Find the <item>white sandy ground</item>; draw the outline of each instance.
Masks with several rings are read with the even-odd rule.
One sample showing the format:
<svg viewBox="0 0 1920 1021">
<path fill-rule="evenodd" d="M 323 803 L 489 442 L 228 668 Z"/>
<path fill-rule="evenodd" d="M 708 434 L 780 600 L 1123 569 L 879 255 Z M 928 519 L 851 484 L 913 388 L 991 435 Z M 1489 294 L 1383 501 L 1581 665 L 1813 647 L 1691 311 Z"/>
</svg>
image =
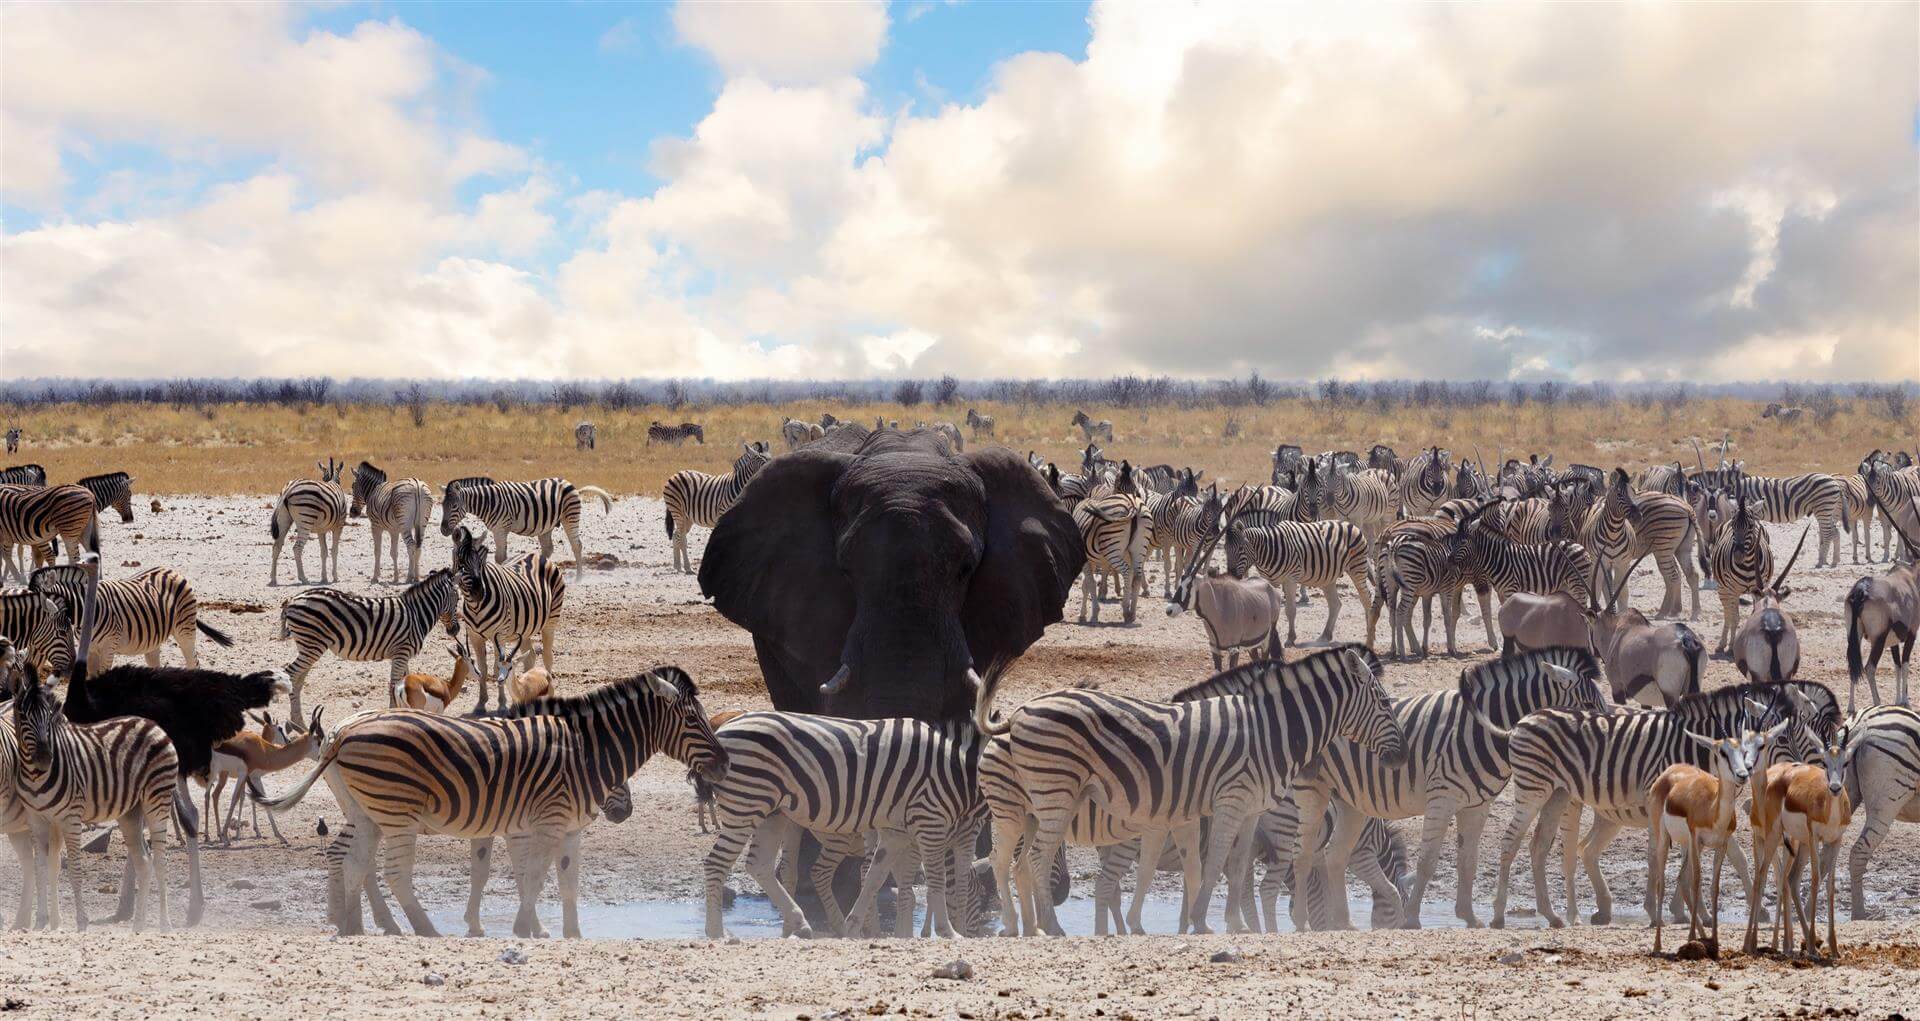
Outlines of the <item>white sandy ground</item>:
<svg viewBox="0 0 1920 1021">
<path fill-rule="evenodd" d="M 1646 876 L 1644 834 L 1624 832 L 1603 859 L 1622 924 L 1551 931 L 1537 927 L 1527 854 L 1516 862 L 1511 930 L 975 941 L 953 944 L 850 941 L 710 943 L 699 937 L 700 860 L 712 839 L 697 832 L 683 767 L 662 759 L 635 778 L 636 815 L 623 825 L 595 824 L 585 838 L 582 896 L 590 938 L 596 917 L 649 918 L 666 939 L 528 943 L 510 940 L 331 939 L 321 917 L 324 879 L 316 821 L 340 816 L 323 784 L 280 822 L 292 845 L 251 838 L 204 850 L 207 922 L 192 932 L 132 936 L 120 925 L 77 934 L 0 934 L 0 1004 L 48 1014 L 81 1007 L 108 1015 L 279 1015 L 315 1009 L 466 1014 L 829 1017 L 829 1012 L 983 1017 L 1320 1014 L 1489 1016 L 1818 1015 L 1830 1009 L 1874 1017 L 1920 1013 L 1914 982 L 1920 949 L 1920 830 L 1899 824 L 1867 877 L 1868 895 L 1893 921 L 1841 925 L 1842 944 L 1863 944 L 1834 969 L 1749 960 L 1680 964 L 1654 958 L 1637 909 Z M 621 561 L 570 586 L 555 657 L 562 692 L 671 660 L 691 670 L 709 710 L 766 706 L 748 637 L 701 602 L 694 579 L 671 572 L 659 501 L 626 496 L 608 516 L 590 509 L 582 525 L 587 549 Z M 268 588 L 265 497 L 174 498 L 156 515 L 139 499 L 134 524 L 104 523 L 106 577 L 167 563 L 194 582 L 207 620 L 235 636 L 233 650 L 201 644 L 204 663 L 234 670 L 286 665 L 293 646 L 271 640 L 279 602 L 295 591 L 289 554 L 279 588 Z M 1198 621 L 1163 615 L 1158 577 L 1134 627 L 1075 625 L 1079 597 L 1012 675 L 1002 705 L 1085 678 L 1126 694 L 1163 695 L 1211 670 Z M 1814 569 L 1811 540 L 1791 599 L 1808 661 L 1802 675 L 1845 689 L 1839 598 L 1865 568 Z M 303 699 L 334 719 L 384 700 L 385 666 L 327 660 L 315 669 Z M 423 838 L 417 880 L 430 910 L 457 924 L 468 877 L 464 842 Z M 1387 665 L 1388 690 L 1403 695 L 1453 685 L 1460 669 L 1488 655 L 1472 599 L 1461 627 L 1463 658 Z M 92 914 L 109 913 L 122 861 L 117 839 L 108 855 L 79 855 Z M 1486 918 L 1507 811 L 1502 801 L 1485 836 L 1476 904 Z M 371 555 L 364 525 L 355 526 L 340 557 L 348 589 L 368 592 Z M 1451 839 L 1428 894 L 1427 915 L 1447 916 L 1454 880 Z M 0 854 L 0 910 L 10 911 L 20 878 L 11 854 Z M 959 955 L 977 970 L 966 982 L 927 979 L 931 967 Z M 1697 629 L 1711 648 L 1719 630 L 1719 600 L 1706 591 Z M 497 873 L 489 888 L 488 914 L 510 914 L 511 880 Z M 1658 578 L 1644 566 L 1631 591 L 1637 606 L 1658 605 Z M 1301 611 L 1300 636 L 1316 636 L 1326 611 L 1318 597 Z M 1337 635 L 1359 634 L 1359 604 L 1348 592 Z M 430 529 L 426 564 L 446 563 L 450 542 Z M 185 902 L 185 863 L 171 855 L 175 911 Z M 1231 944 L 1244 954 L 1240 963 L 1208 964 L 1208 955 Z M 1733 681 L 1730 662 L 1710 662 L 1709 687 Z M 1799 528 L 1772 530 L 1777 555 L 1789 552 Z M 436 643 L 416 664 L 443 670 L 449 661 Z M 1549 891 L 1562 906 L 1557 853 L 1549 865 Z M 523 967 L 497 960 L 512 945 L 532 957 Z M 557 929 L 558 906 L 549 896 L 542 916 Z M 1728 915 L 1744 916 L 1738 893 L 1727 894 Z M 1076 873 L 1090 875 L 1091 855 L 1074 855 Z M 736 875 L 734 888 L 757 897 L 752 880 Z M 446 977 L 444 987 L 422 984 L 429 970 Z M 292 773 L 267 780 L 273 790 L 292 784 Z"/>
</svg>

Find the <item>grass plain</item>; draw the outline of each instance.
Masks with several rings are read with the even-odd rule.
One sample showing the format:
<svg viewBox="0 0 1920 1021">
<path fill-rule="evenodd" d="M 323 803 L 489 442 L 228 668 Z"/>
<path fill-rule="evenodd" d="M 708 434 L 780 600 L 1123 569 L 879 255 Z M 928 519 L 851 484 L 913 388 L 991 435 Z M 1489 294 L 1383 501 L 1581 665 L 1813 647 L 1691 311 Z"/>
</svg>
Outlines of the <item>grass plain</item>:
<svg viewBox="0 0 1920 1021">
<path fill-rule="evenodd" d="M 318 459 L 371 460 L 394 476 L 419 476 L 436 486 L 464 474 L 526 479 L 556 474 L 623 493 L 658 494 L 666 477 L 682 467 L 724 472 L 744 441 L 767 440 L 783 451 L 778 431 L 784 415 L 814 421 L 823 412 L 867 424 L 881 416 L 905 426 L 942 419 L 964 426 L 967 405 L 809 404 L 562 409 L 536 405 L 429 404 L 418 427 L 406 407 L 347 403 L 297 407 L 235 403 L 176 407 L 163 404 L 59 404 L 0 409 L 0 418 L 24 431 L 23 448 L 6 463 L 40 462 L 55 482 L 112 470 L 129 471 L 140 494 L 272 494 L 293 477 L 312 475 Z M 1730 399 L 1702 399 L 1679 403 L 1630 402 L 1419 407 L 1284 399 L 1237 407 L 1088 407 L 1089 415 L 1114 423 L 1110 456 L 1201 468 L 1226 484 L 1266 480 L 1270 452 L 1277 443 L 1294 442 L 1311 451 L 1389 444 L 1404 456 L 1429 443 L 1485 458 L 1553 451 L 1558 463 L 1638 466 L 1680 460 L 1692 466 L 1696 439 L 1712 461 L 1723 435 L 1752 472 L 1783 474 L 1804 471 L 1852 472 L 1869 449 L 1920 446 L 1920 414 L 1894 418 L 1864 401 L 1842 402 L 1831 418 L 1785 422 L 1761 418 L 1762 403 Z M 996 421 L 998 442 L 1073 466 L 1084 443 L 1069 404 L 973 404 Z M 702 423 L 707 444 L 647 445 L 646 428 L 651 421 Z M 572 427 L 583 419 L 597 424 L 598 450 L 575 451 Z"/>
</svg>

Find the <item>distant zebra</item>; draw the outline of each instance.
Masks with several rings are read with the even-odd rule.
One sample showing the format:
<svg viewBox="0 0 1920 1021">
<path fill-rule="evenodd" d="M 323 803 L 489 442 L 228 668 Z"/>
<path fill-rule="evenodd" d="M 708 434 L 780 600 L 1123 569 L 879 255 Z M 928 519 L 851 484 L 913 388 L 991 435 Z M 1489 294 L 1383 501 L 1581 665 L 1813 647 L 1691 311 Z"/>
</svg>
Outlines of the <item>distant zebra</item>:
<svg viewBox="0 0 1920 1021">
<path fill-rule="evenodd" d="M 1356 650 L 1343 648 L 1312 655 L 1292 664 L 1265 662 L 1236 668 L 1176 695 L 1193 699 L 1173 705 L 1082 689 L 1059 690 L 1027 701 L 1002 724 L 992 723 L 991 704 L 998 685 L 980 684 L 974 720 L 985 737 L 1009 734 L 1013 771 L 1026 795 L 1029 815 L 1017 818 L 993 811 L 993 869 L 1002 890 L 1025 831 L 1025 888 L 1037 891 L 1039 874 L 1063 842 L 1074 813 L 1089 799 L 1122 822 L 1142 829 L 1141 861 L 1157 864 L 1167 834 L 1208 817 L 1211 829 L 1188 920 L 1195 932 L 1204 933 L 1212 889 L 1224 870 L 1230 882 L 1228 928 L 1242 928 L 1241 910 L 1253 893 L 1245 885 L 1245 867 L 1258 817 L 1284 793 L 1299 769 L 1339 735 L 1373 746 L 1389 763 L 1404 759 L 1404 740 L 1379 682 Z"/>
<path fill-rule="evenodd" d="M 972 431 L 976 444 L 983 435 L 990 438 L 995 436 L 995 421 L 992 416 L 982 415 L 970 407 L 966 414 L 966 423 Z"/>
<path fill-rule="evenodd" d="M 594 423 L 583 421 L 576 425 L 574 432 L 574 437 L 576 444 L 576 450 L 596 450 L 596 431 Z"/>
<path fill-rule="evenodd" d="M 488 549 L 484 541 L 465 528 L 455 535 L 453 561 L 455 576 L 461 598 L 459 620 L 471 649 L 479 688 L 478 709 L 486 708 L 488 696 L 489 661 L 486 642 L 514 643 L 515 648 L 537 633 L 540 637 L 538 648 L 544 666 L 551 674 L 554 629 L 563 606 L 567 583 L 561 570 L 542 555 L 525 554 L 505 566 L 487 562 Z M 393 677 L 397 687 L 405 672 L 397 667 Z M 528 650 L 525 661 L 530 664 L 534 653 Z"/>
<path fill-rule="evenodd" d="M 5 434 L 5 448 L 8 455 L 16 454 L 19 448 L 22 431 L 19 427 L 9 427 Z"/>
<path fill-rule="evenodd" d="M 1768 693 L 1765 686 L 1731 685 L 1709 693 L 1684 697 L 1673 709 L 1616 710 L 1609 713 L 1551 708 L 1525 716 L 1510 729 L 1508 741 L 1516 804 L 1503 841 L 1491 925 L 1504 927 L 1512 863 L 1529 826 L 1538 821 L 1531 852 L 1538 914 L 1556 928 L 1564 923 L 1549 903 L 1545 860 L 1557 830 L 1563 842 L 1563 877 L 1567 899 L 1566 924 L 1578 923 L 1575 865 L 1582 862 L 1597 897 L 1593 925 L 1612 921 L 1612 894 L 1599 867 L 1599 857 L 1622 827 L 1647 825 L 1647 789 L 1670 764 L 1687 763 L 1706 769 L 1714 741 L 1749 737 L 1768 727 L 1784 730 L 1784 740 L 1772 742 L 1769 755 L 1800 762 L 1818 753 L 1817 741 L 1806 728 L 1786 726 L 1796 718 L 1788 698 Z M 1744 886 L 1748 868 L 1736 840 L 1727 849 Z M 1595 822 L 1583 840 L 1579 835 L 1580 806 L 1593 809 Z M 1764 700 L 1766 712 L 1755 720 L 1750 705 L 1755 698 Z"/>
<path fill-rule="evenodd" d="M 46 471 L 40 464 L 23 464 L 0 469 L 0 484 L 9 485 L 46 486 Z"/>
<path fill-rule="evenodd" d="M 171 928 L 165 872 L 167 822 L 173 819 L 186 845 L 191 866 L 198 874 L 197 814 L 184 789 L 175 748 L 158 724 L 142 717 L 124 716 L 93 724 L 76 724 L 65 719 L 60 702 L 32 665 L 26 664 L 15 696 L 12 723 L 19 753 L 17 791 L 29 810 L 48 830 L 38 881 L 39 895 L 47 908 L 50 928 L 59 926 L 59 907 L 53 876 L 64 861 L 71 883 L 77 929 L 87 928 L 80 871 L 71 864 L 87 825 L 116 822 L 126 842 L 134 887 L 132 925 L 136 932 L 145 928 L 147 892 L 157 895 L 160 929 Z"/>
<path fill-rule="evenodd" d="M 1844 488 L 1836 477 L 1822 473 L 1809 473 L 1782 478 L 1776 477 L 1751 476 L 1741 473 L 1738 481 L 1740 493 L 1747 499 L 1750 511 L 1762 520 L 1782 524 L 1790 524 L 1804 517 L 1812 516 L 1817 523 L 1819 542 L 1815 567 L 1839 566 L 1839 523 L 1843 514 Z"/>
<path fill-rule="evenodd" d="M 1097 441 L 1109 443 L 1113 442 L 1113 431 L 1111 422 L 1107 420 L 1093 420 L 1082 410 L 1077 410 L 1069 425 L 1080 428 L 1089 443 Z"/>
<path fill-rule="evenodd" d="M 307 583 L 304 567 L 304 547 L 310 535 L 318 539 L 320 555 L 320 584 L 328 583 L 328 550 L 332 550 L 332 579 L 337 582 L 339 547 L 349 515 L 350 500 L 338 483 L 346 465 L 329 457 L 326 463 L 315 462 L 321 472 L 321 479 L 295 479 L 286 484 L 274 506 L 270 520 L 270 536 L 274 542 L 269 585 L 277 585 L 277 568 L 284 542 L 291 531 L 294 541 L 294 556 L 298 582 Z"/>
<path fill-rule="evenodd" d="M 1773 578 L 1773 558 L 1769 536 L 1750 509 L 1746 497 L 1736 497 L 1733 517 L 1723 523 L 1714 520 L 1712 541 L 1707 547 L 1708 573 L 1715 580 L 1723 611 L 1723 623 L 1715 653 L 1726 652 L 1739 626 L 1739 600 L 1743 595 L 1759 595 Z M 1724 507 L 1713 511 L 1714 516 L 1724 513 Z"/>
<path fill-rule="evenodd" d="M 1772 418 L 1784 424 L 1791 424 L 1799 421 L 1806 411 L 1805 407 L 1791 406 L 1785 406 L 1774 401 L 1766 406 L 1761 415 L 1763 419 Z"/>
<path fill-rule="evenodd" d="M 647 443 L 660 442 L 678 446 L 690 438 L 700 445 L 704 445 L 704 430 L 698 423 L 684 422 L 677 425 L 664 425 L 657 421 L 652 421 L 649 426 Z"/>
<path fill-rule="evenodd" d="M 286 795 L 264 803 L 276 813 L 292 808 L 325 773 L 331 786 L 346 793 L 341 806 L 356 834 L 332 889 L 340 892 L 338 922 L 342 935 L 361 932 L 360 897 L 384 843 L 384 878 L 418 935 L 438 935 L 413 889 L 417 836 L 432 832 L 475 841 L 504 835 L 514 857 L 520 900 L 514 930 L 517 936 L 545 936 L 535 909 L 547 875 L 558 858 L 564 936 L 579 937 L 577 910 L 582 832 L 613 794 L 657 751 L 685 763 L 698 776 L 710 779 L 727 768 L 690 677 L 677 667 L 661 667 L 569 697 L 542 699 L 483 718 L 461 718 L 407 709 L 362 714 L 341 726 L 318 765 Z"/>
<path fill-rule="evenodd" d="M 748 483 L 772 458 L 765 442 L 742 444 L 742 453 L 734 462 L 732 472 L 726 475 L 715 475 L 691 469 L 680 470 L 668 478 L 663 488 L 663 501 L 665 505 L 665 528 L 671 543 L 674 568 L 691 575 L 696 570 L 687 549 L 687 534 L 693 526 L 712 528 L 737 499 Z"/>
<path fill-rule="evenodd" d="M 1279 484 L 1283 475 L 1294 475 L 1303 467 L 1304 455 L 1302 447 L 1295 444 L 1280 444 L 1270 453 L 1271 464 L 1270 483 Z"/>
<path fill-rule="evenodd" d="M 299 698 L 308 674 L 322 655 L 330 651 L 348 662 L 390 661 L 390 705 L 398 704 L 403 696 L 403 684 L 411 659 L 420 652 L 435 621 L 443 623 L 449 636 L 456 635 L 455 616 L 459 601 L 452 569 L 439 567 L 398 595 L 374 597 L 356 595 L 331 588 L 311 589 L 283 603 L 276 640 L 293 640 L 297 653 L 285 669 L 291 682 L 290 720 L 296 724 L 304 719 Z M 480 678 L 484 705 L 485 675 Z"/>
<path fill-rule="evenodd" d="M 1296 643 L 1296 597 L 1299 586 L 1320 587 L 1327 604 L 1327 621 L 1318 642 L 1331 643 L 1342 601 L 1336 584 L 1343 576 L 1355 589 L 1366 619 L 1367 645 L 1371 646 L 1379 612 L 1368 583 L 1368 543 L 1360 528 L 1348 522 L 1320 521 L 1305 522 L 1277 521 L 1257 525 L 1237 518 L 1226 527 L 1226 567 L 1234 577 L 1243 578 L 1254 568 L 1282 591 L 1288 622 L 1287 645 Z"/>
<path fill-rule="evenodd" d="M 783 416 L 781 435 L 789 452 L 824 437 L 826 428 L 825 426 Z"/>
<path fill-rule="evenodd" d="M 132 483 L 135 479 L 124 472 L 114 472 L 80 478 L 76 484 L 88 490 L 94 496 L 96 512 L 103 512 L 110 507 L 118 511 L 122 523 L 131 523 L 134 519 L 132 507 Z"/>
<path fill-rule="evenodd" d="M 1124 621 L 1129 624 L 1135 622 L 1137 603 L 1137 574 L 1144 569 L 1151 526 L 1143 501 L 1134 490 L 1130 466 L 1123 463 L 1117 491 L 1084 499 L 1073 510 L 1073 517 L 1081 536 L 1086 557 L 1082 574 L 1080 622 L 1088 622 L 1088 609 L 1091 602 L 1091 622 L 1098 623 L 1099 603 L 1094 591 L 1097 575 L 1111 574 L 1119 586 Z"/>
<path fill-rule="evenodd" d="M 1449 556 L 1472 584 L 1489 586 L 1502 598 L 1517 591 L 1547 594 L 1564 591 L 1582 605 L 1588 604 L 1594 570 L 1592 556 L 1578 543 L 1559 541 L 1537 545 L 1516 544 L 1477 520 L 1499 501 L 1481 507 L 1460 521 L 1450 542 Z"/>
<path fill-rule="evenodd" d="M 1363 472 L 1354 472 L 1340 466 L 1337 461 L 1327 468 L 1316 459 L 1308 462 L 1297 493 L 1297 500 L 1303 501 L 1305 519 L 1338 519 L 1356 526 L 1364 536 L 1371 555 L 1385 529 L 1392 523 L 1397 509 L 1394 492 L 1385 473 L 1370 469 Z"/>
<path fill-rule="evenodd" d="M 600 497 L 604 512 L 611 512 L 611 495 L 598 486 L 576 486 L 563 478 L 553 477 L 527 482 L 496 482 L 484 478 L 451 480 L 443 490 L 441 534 L 453 537 L 466 514 L 473 514 L 493 536 L 495 563 L 503 563 L 507 555 L 506 545 L 510 533 L 537 537 L 543 559 L 552 555 L 554 529 L 562 529 L 573 552 L 576 579 L 584 573 L 583 549 L 578 533 L 583 494 Z"/>
<path fill-rule="evenodd" d="M 1458 688 L 1392 700 L 1394 713 L 1407 742 L 1407 761 L 1396 767 L 1385 766 L 1372 752 L 1350 741 L 1335 740 L 1295 782 L 1294 795 L 1304 820 L 1297 869 L 1312 869 L 1326 808 L 1334 808 L 1336 823 L 1327 847 L 1326 876 L 1344 876 L 1346 863 L 1367 819 L 1424 818 L 1418 871 L 1399 916 L 1407 927 L 1418 927 L 1422 895 L 1434 873 L 1448 825 L 1458 823 L 1455 914 L 1473 928 L 1480 924 L 1472 906 L 1480 839 L 1494 802 L 1507 785 L 1512 770 L 1507 758 L 1509 729 L 1529 713 L 1550 708 L 1608 711 L 1608 702 L 1598 683 L 1600 666 L 1586 649 L 1559 648 L 1531 652 L 1482 664 L 1461 672 Z M 1345 898 L 1333 898 L 1331 928 L 1348 927 Z M 1305 929 L 1304 903 L 1293 905 L 1295 926 Z"/>
<path fill-rule="evenodd" d="M 195 633 L 196 629 L 222 648 L 233 645 L 230 636 L 200 620 L 198 602 L 192 587 L 184 576 L 168 567 L 152 567 L 125 579 L 100 582 L 89 664 L 89 676 L 111 666 L 115 656 L 143 656 L 150 667 L 159 667 L 161 647 L 170 637 L 180 649 L 187 669 L 198 669 Z M 84 604 L 89 581 L 85 566 L 65 565 L 35 570 L 29 588 L 51 598 L 56 597 L 77 612 Z"/>
<path fill-rule="evenodd" d="M 426 526 L 431 519 L 433 496 L 430 486 L 418 478 L 405 478 L 388 483 L 386 473 L 367 461 L 363 461 L 355 468 L 349 516 L 365 515 L 370 527 L 374 559 L 372 582 L 380 582 L 381 538 L 386 537 L 394 582 L 399 583 L 399 547 L 404 542 L 408 555 L 407 582 L 417 582 Z"/>
<path fill-rule="evenodd" d="M 65 677 L 72 668 L 74 648 L 69 614 L 78 603 L 58 603 L 33 590 L 21 589 L 0 589 L 0 637 L 37 666 L 43 675 L 53 678 Z"/>
<path fill-rule="evenodd" d="M 39 551 L 48 541 L 58 538 L 66 545 L 69 563 L 77 562 L 82 550 L 98 553 L 99 545 L 97 516 L 92 493 L 77 485 L 68 484 L 48 487 L 0 485 L 0 556 L 5 557 L 0 572 L 0 582 L 9 576 L 18 576 L 24 583 L 28 567 L 15 563 L 14 546 L 24 546 Z"/>
<path fill-rule="evenodd" d="M 747 867 L 780 912 L 785 928 L 803 937 L 811 935 L 802 914 L 776 871 L 774 857 L 787 827 L 795 826 L 826 836 L 856 837 L 875 833 L 897 853 L 916 853 L 927 877 L 928 907 L 938 935 L 955 936 L 949 915 L 950 895 L 964 895 L 956 885 L 969 881 L 971 854 L 983 812 L 977 772 L 978 738 L 970 726 L 943 727 L 913 719 L 856 720 L 785 712 L 747 712 L 715 732 L 729 766 L 725 775 L 695 786 L 699 801 L 711 805 L 719 834 L 704 861 L 707 936 L 724 936 L 721 914 L 722 888 L 742 850 L 752 841 Z M 871 901 L 884 870 L 872 868 L 849 915 L 857 917 Z M 844 921 L 829 889 L 821 891 L 831 925 L 844 932 Z"/>
<path fill-rule="evenodd" d="M 1404 470 L 1399 477 L 1398 494 L 1399 502 L 1409 516 L 1422 516 L 1431 514 L 1437 505 L 1455 494 L 1451 492 L 1447 482 L 1448 463 L 1437 446 L 1419 453 L 1407 462 Z"/>
</svg>

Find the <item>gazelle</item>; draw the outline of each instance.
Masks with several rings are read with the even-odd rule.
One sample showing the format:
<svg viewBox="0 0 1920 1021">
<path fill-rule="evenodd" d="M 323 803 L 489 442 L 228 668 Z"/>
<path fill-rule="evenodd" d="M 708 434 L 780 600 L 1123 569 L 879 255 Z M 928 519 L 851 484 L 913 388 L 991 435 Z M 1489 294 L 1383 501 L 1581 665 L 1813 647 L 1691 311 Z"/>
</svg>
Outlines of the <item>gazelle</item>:
<svg viewBox="0 0 1920 1021">
<path fill-rule="evenodd" d="M 1795 721 L 1791 717 L 1762 732 L 1748 730 L 1738 738 L 1715 739 L 1688 732 L 1686 737 L 1711 751 L 1712 773 L 1682 762 L 1671 766 L 1656 779 L 1649 792 L 1649 878 L 1652 888 L 1649 898 L 1655 932 L 1654 951 L 1661 951 L 1666 863 L 1670 846 L 1677 842 L 1685 847 L 1687 856 L 1682 872 L 1690 909 L 1689 940 L 1697 940 L 1703 931 L 1700 892 L 1700 849 L 1704 845 L 1714 849 L 1713 864 L 1711 938 L 1717 954 L 1719 890 L 1725 852 L 1737 825 L 1735 797 L 1752 772 L 1766 745 Z"/>
<path fill-rule="evenodd" d="M 1846 746 L 1823 745 L 1820 764 L 1783 762 L 1768 769 L 1762 784 L 1756 785 L 1750 808 L 1754 854 L 1752 904 L 1762 895 L 1768 867 L 1784 839 L 1789 855 L 1781 864 L 1781 910 L 1774 929 L 1773 946 L 1791 952 L 1793 940 L 1793 914 L 1798 912 L 1803 924 L 1803 946 L 1810 952 L 1817 946 L 1818 894 L 1823 871 L 1828 891 L 1828 955 L 1837 957 L 1837 937 L 1835 924 L 1837 845 L 1851 820 L 1853 807 L 1846 789 L 1846 767 L 1858 743 L 1850 740 Z M 1742 949 L 1750 953 L 1757 949 L 1758 919 L 1750 918 Z M 1801 903 L 1798 878 L 1802 863 L 1810 863 L 1808 903 Z M 1820 849 L 1828 849 L 1823 862 Z"/>
</svg>

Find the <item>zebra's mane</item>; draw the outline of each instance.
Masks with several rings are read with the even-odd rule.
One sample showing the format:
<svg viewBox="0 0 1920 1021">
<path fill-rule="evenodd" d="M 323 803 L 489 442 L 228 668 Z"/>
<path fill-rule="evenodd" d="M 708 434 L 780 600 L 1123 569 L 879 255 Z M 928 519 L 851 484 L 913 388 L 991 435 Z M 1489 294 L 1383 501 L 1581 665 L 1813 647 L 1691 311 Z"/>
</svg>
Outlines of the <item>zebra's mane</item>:
<svg viewBox="0 0 1920 1021">
<path fill-rule="evenodd" d="M 1463 672 L 1463 677 L 1476 686 L 1503 664 L 1528 662 L 1535 663 L 1554 663 L 1565 667 L 1569 661 L 1573 664 L 1570 668 L 1584 680 L 1596 680 L 1600 675 L 1600 667 L 1592 653 L 1585 648 L 1570 646 L 1553 646 L 1521 652 L 1466 668 Z"/>
<path fill-rule="evenodd" d="M 384 484 L 387 479 L 387 474 L 369 461 L 363 460 L 355 469 L 356 476 L 365 476 L 370 478 L 375 485 Z"/>
<path fill-rule="evenodd" d="M 1175 692 L 1167 701 L 1177 703 L 1222 696 L 1244 694 L 1257 684 L 1262 673 L 1269 669 L 1284 673 L 1298 668 L 1312 670 L 1350 650 L 1359 652 L 1378 680 L 1383 672 L 1377 656 L 1357 643 L 1341 643 L 1289 663 L 1277 663 L 1270 661 L 1258 661 L 1238 666 Z"/>
<path fill-rule="evenodd" d="M 1673 704 L 1670 711 L 1677 714 L 1696 712 L 1714 718 L 1732 709 L 1744 715 L 1748 711 L 1744 701 L 1749 698 L 1767 705 L 1767 714 L 1753 724 L 1759 726 L 1782 717 L 1797 717 L 1797 711 L 1792 702 L 1783 696 L 1778 686 L 1747 683 L 1741 683 L 1706 692 L 1693 693 L 1683 696 Z"/>
<path fill-rule="evenodd" d="M 636 675 L 597 686 L 580 694 L 545 697 L 483 714 L 485 718 L 510 719 L 544 716 L 553 716 L 575 719 L 599 715 L 609 709 L 630 703 L 637 697 L 647 697 L 652 691 L 651 680 L 656 677 L 672 684 L 685 699 L 697 698 L 697 689 L 691 677 L 678 666 L 656 666 Z"/>
<path fill-rule="evenodd" d="M 400 594 L 400 598 L 405 599 L 425 592 L 428 587 L 437 583 L 440 579 L 453 577 L 453 569 L 449 567 L 440 567 L 430 571 L 418 581 L 410 585 Z"/>
<path fill-rule="evenodd" d="M 117 471 L 84 477 L 78 480 L 76 484 L 85 486 L 91 483 L 119 482 L 127 480 L 130 476 L 124 471 Z"/>
<path fill-rule="evenodd" d="M 446 487 L 449 492 L 458 487 L 463 487 L 471 485 L 491 485 L 496 483 L 492 477 L 482 476 L 473 476 L 450 480 Z"/>
</svg>

